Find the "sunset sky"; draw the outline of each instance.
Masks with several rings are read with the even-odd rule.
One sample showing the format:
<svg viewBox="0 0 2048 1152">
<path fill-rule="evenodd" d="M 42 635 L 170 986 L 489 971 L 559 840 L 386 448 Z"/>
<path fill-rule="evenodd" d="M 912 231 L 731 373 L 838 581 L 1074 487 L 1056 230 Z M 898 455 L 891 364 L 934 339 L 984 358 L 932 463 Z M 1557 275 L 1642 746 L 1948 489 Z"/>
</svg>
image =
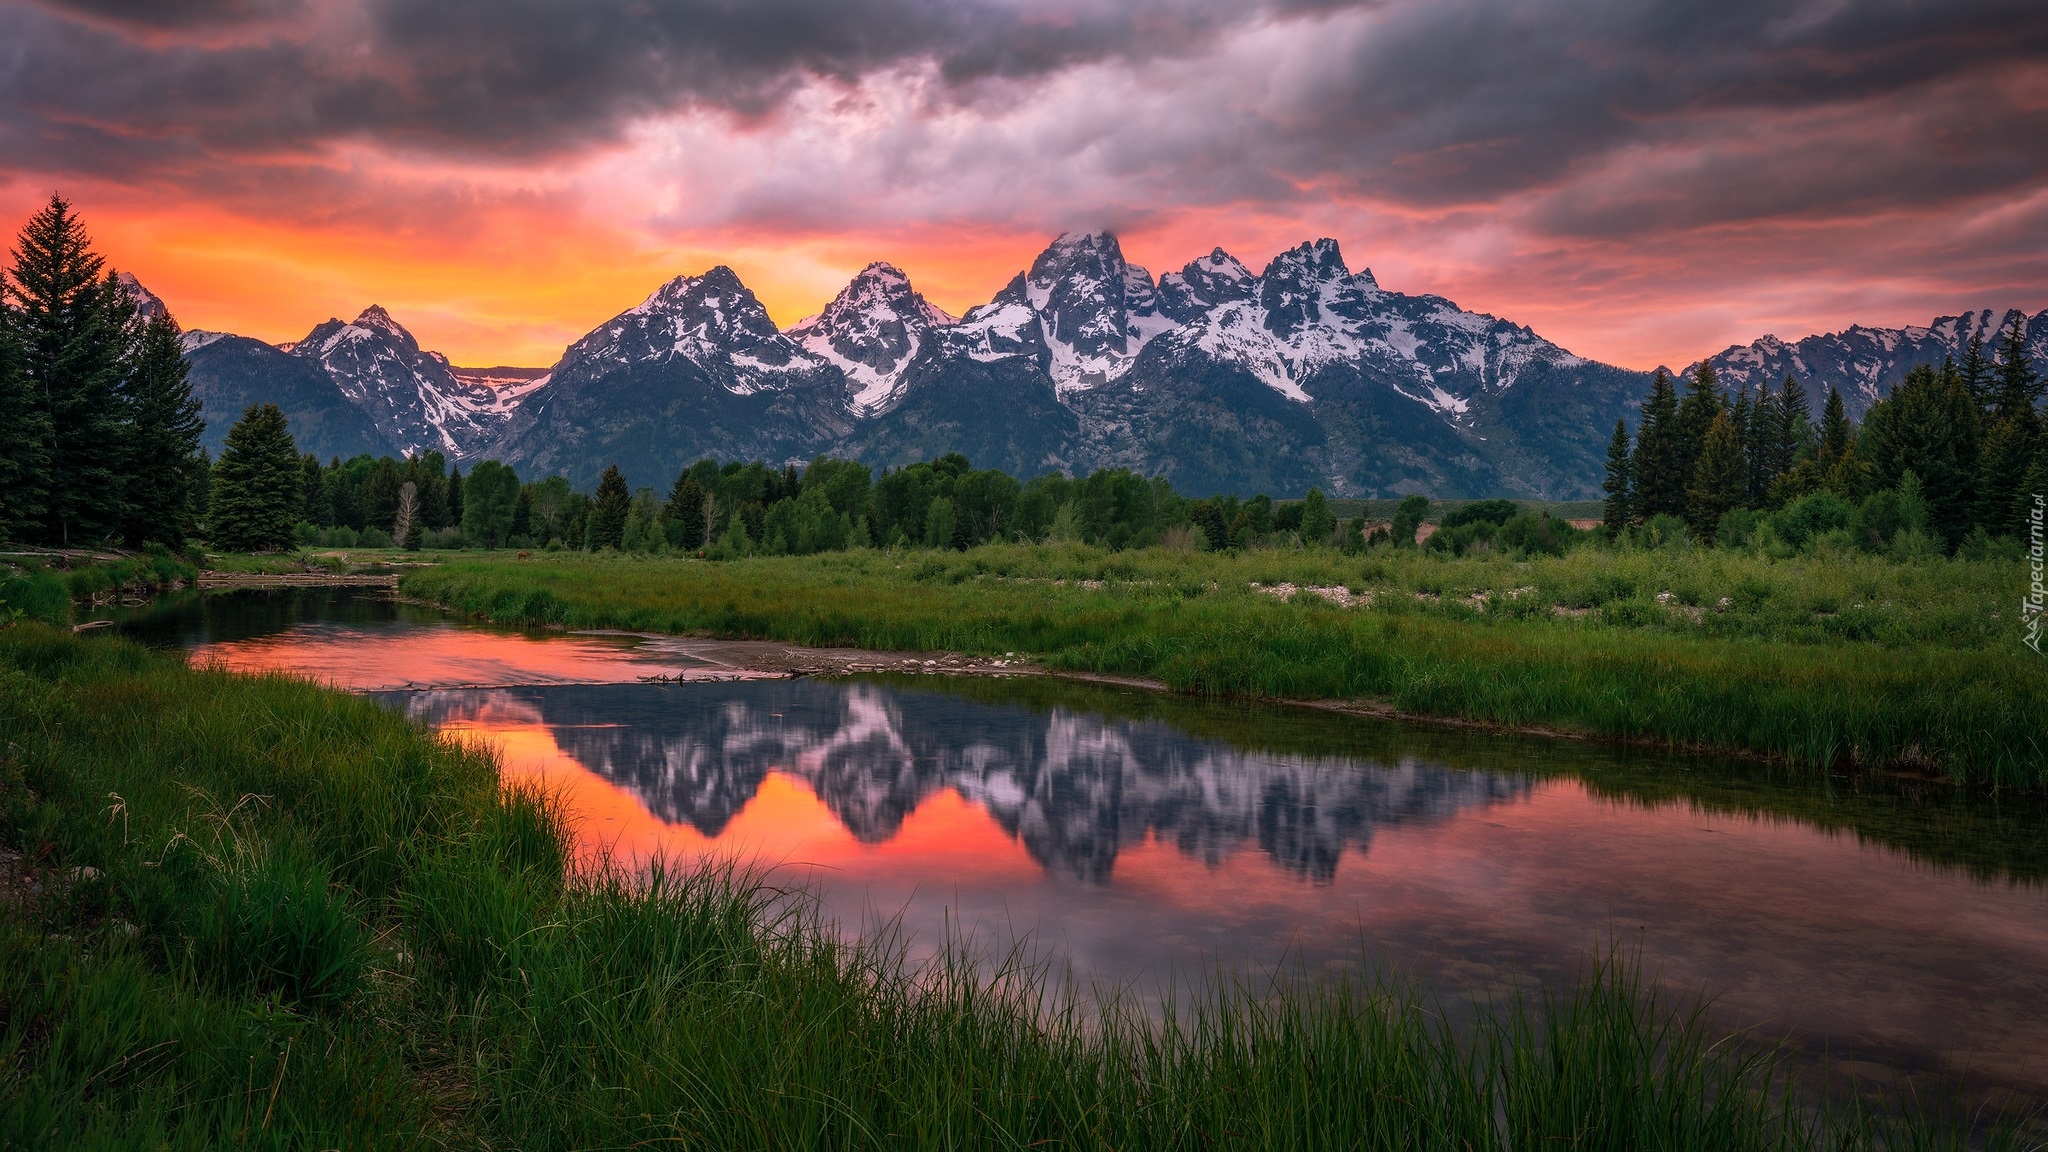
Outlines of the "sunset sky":
<svg viewBox="0 0 2048 1152">
<path fill-rule="evenodd" d="M 104 252 L 166 299 L 182 324 L 285 341 L 375 301 L 459 364 L 550 364 L 567 343 L 677 274 L 729 263 L 784 325 L 815 311 L 867 261 L 893 261 L 936 303 L 956 312 L 988 299 L 1059 230 L 1108 227 L 1155 276 L 1221 245 L 1255 268 L 1299 240 L 1330 235 L 1389 289 L 1435 293 L 1530 326 L 1575 352 L 1631 367 L 1676 364 L 1771 331 L 1788 339 L 1849 324 L 1906 324 L 1977 306 L 2048 308 L 2048 5 L 2038 0 L 1359 0 L 0 0 L 0 227 L 10 233 L 55 190 L 75 201 Z"/>
</svg>

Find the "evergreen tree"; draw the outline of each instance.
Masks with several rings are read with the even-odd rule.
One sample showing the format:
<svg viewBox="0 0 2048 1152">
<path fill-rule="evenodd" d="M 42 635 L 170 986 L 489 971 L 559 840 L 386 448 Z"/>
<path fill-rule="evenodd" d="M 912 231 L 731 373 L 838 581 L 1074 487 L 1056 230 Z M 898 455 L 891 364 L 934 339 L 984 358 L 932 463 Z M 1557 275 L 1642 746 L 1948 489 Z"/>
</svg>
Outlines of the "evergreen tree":
<svg viewBox="0 0 2048 1152">
<path fill-rule="evenodd" d="M 216 548 L 234 551 L 263 551 L 289 547 L 294 541 L 294 528 L 303 509 L 303 481 L 297 452 L 283 414 L 274 404 L 251 405 L 228 433 L 218 463 L 214 466 L 207 524 L 207 540 Z"/>
<path fill-rule="evenodd" d="M 1781 471 L 1777 465 L 1777 447 L 1782 425 L 1780 398 L 1766 385 L 1759 388 L 1758 396 L 1748 415 L 1747 425 L 1743 437 L 1743 449 L 1749 472 L 1745 504 L 1751 507 L 1765 506 L 1772 485 Z"/>
<path fill-rule="evenodd" d="M 1312 487 L 1306 495 L 1301 511 L 1300 534 L 1303 541 L 1311 545 L 1321 544 L 1328 540 L 1336 526 L 1335 516 L 1330 510 L 1327 500 L 1319 488 Z"/>
<path fill-rule="evenodd" d="M 450 469 L 446 490 L 446 505 L 448 513 L 448 524 L 461 525 L 465 513 L 464 498 L 464 478 L 458 466 Z"/>
<path fill-rule="evenodd" d="M 1807 395 L 1803 386 L 1794 376 L 1788 374 L 1783 383 L 1777 404 L 1780 423 L 1772 463 L 1774 473 L 1781 476 L 1790 471 L 1811 448 L 1814 438 Z"/>
<path fill-rule="evenodd" d="M 1980 410 L 1990 408 L 1993 399 L 1992 366 L 1983 349 L 1983 340 L 1981 332 L 1973 331 L 1968 342 L 1959 370 L 1967 389 Z"/>
<path fill-rule="evenodd" d="M 670 537 L 675 546 L 686 551 L 695 551 L 703 547 L 706 541 L 706 527 L 705 494 L 693 471 L 687 469 L 679 473 L 663 512 L 663 520 L 673 528 Z"/>
<path fill-rule="evenodd" d="M 1922 483 L 1933 534 L 1954 544 L 1967 534 L 1974 518 L 1979 461 L 1979 411 L 1959 374 L 1941 375 L 1929 366 L 1915 368 L 1868 416 L 1859 455 L 1869 469 L 1872 486 L 1879 490 L 1895 488 L 1908 470 L 1917 475 Z"/>
<path fill-rule="evenodd" d="M 1703 361 L 1694 370 L 1678 408 L 1672 441 L 1677 482 L 1681 495 L 1690 482 L 1714 419 L 1724 411 L 1725 401 L 1719 389 L 1717 374 L 1710 363 Z"/>
<path fill-rule="evenodd" d="M 122 534 L 131 543 L 154 542 L 181 546 L 191 521 L 192 494 L 198 479 L 195 466 L 204 422 L 188 381 L 181 331 L 167 314 L 141 325 L 125 385 L 132 425 L 127 438 L 125 521 Z"/>
<path fill-rule="evenodd" d="M 1846 416 L 1843 403 L 1837 390 L 1831 385 L 1824 408 L 1818 455 L 1823 464 L 1832 464 L 1841 460 L 1848 454 L 1852 439 L 1852 428 Z"/>
<path fill-rule="evenodd" d="M 1687 493 L 1687 520 L 1695 535 L 1702 540 L 1713 541 L 1722 516 L 1741 505 L 1747 491 L 1747 470 L 1732 413 L 1725 410 L 1717 414 L 1705 437 Z"/>
<path fill-rule="evenodd" d="M 330 525 L 329 515 L 330 503 L 326 494 L 325 472 L 316 455 L 305 453 L 300 461 L 303 498 L 302 519 L 317 526 Z"/>
<path fill-rule="evenodd" d="M 130 415 L 122 387 L 127 367 L 134 304 L 91 247 L 89 237 L 66 201 L 57 195 L 21 229 L 9 279 L 21 306 L 16 314 L 30 387 L 47 423 L 42 451 L 46 490 L 39 498 L 44 505 L 44 538 L 59 545 L 98 540 L 119 531 L 126 519 L 124 470 L 128 460 Z"/>
<path fill-rule="evenodd" d="M 0 541 L 39 537 L 47 500 L 47 451 L 50 438 L 46 414 L 35 395 L 25 367 L 25 357 L 14 314 L 0 293 Z"/>
<path fill-rule="evenodd" d="M 532 499 L 530 486 L 522 486 L 518 491 L 510 523 L 509 536 L 532 538 Z"/>
<path fill-rule="evenodd" d="M 2000 419 L 2010 419 L 2024 413 L 2031 415 L 2041 394 L 2042 380 L 2032 365 L 2026 349 L 2023 317 L 2016 313 L 2001 346 L 1995 378 L 1994 415 Z"/>
<path fill-rule="evenodd" d="M 1993 535 L 2022 534 L 2028 494 L 2023 489 L 2026 475 L 2040 451 L 2042 439 L 2038 418 L 2031 412 L 2022 412 L 2010 418 L 1992 418 L 1990 430 L 1985 435 L 1980 457 L 1975 520 Z"/>
<path fill-rule="evenodd" d="M 608 547 L 616 549 L 622 546 L 625 522 L 630 510 L 631 497 L 625 481 L 616 464 L 611 464 L 601 476 L 589 516 L 584 545 L 590 552 Z"/>
<path fill-rule="evenodd" d="M 1630 510 L 1633 517 L 1646 520 L 1661 514 L 1682 514 L 1685 503 L 1684 495 L 1689 476 L 1680 472 L 1675 443 L 1675 434 L 1678 421 L 1678 405 L 1673 382 L 1661 368 L 1654 377 L 1650 396 L 1644 402 L 1632 467 L 1633 493 Z"/>
<path fill-rule="evenodd" d="M 1624 421 L 1618 419 L 1609 448 L 1603 490 L 1607 494 L 1604 509 L 1604 526 L 1612 533 L 1618 533 L 1629 524 L 1632 482 L 1630 440 Z"/>
</svg>

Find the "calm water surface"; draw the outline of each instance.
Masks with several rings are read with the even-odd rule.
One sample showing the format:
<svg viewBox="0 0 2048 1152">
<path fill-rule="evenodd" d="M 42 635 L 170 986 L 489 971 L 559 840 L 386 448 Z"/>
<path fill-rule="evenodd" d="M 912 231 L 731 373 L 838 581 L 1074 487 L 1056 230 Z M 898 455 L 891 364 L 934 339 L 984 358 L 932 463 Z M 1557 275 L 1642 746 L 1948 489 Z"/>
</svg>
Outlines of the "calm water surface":
<svg viewBox="0 0 2048 1152">
<path fill-rule="evenodd" d="M 129 632 L 213 664 L 303 672 L 378 697 L 434 726 L 491 739 L 514 778 L 543 780 L 570 796 L 586 847 L 626 856 L 732 854 L 776 864 L 850 928 L 891 917 L 922 947 L 964 927 L 997 946 L 1022 936 L 1084 977 L 1144 982 L 1214 964 L 1398 965 L 1456 996 L 1570 973 L 1611 940 L 1635 949 L 1670 988 L 1713 993 L 1718 1017 L 1789 1041 L 1871 1081 L 1944 1070 L 2048 1100 L 2048 820 L 2039 804 L 1965 796 L 1926 783 L 1816 780 L 1750 766 L 1017 679 L 765 680 L 690 657 L 672 640 L 494 631 L 383 600 L 324 590 L 192 598 L 126 623 Z"/>
</svg>

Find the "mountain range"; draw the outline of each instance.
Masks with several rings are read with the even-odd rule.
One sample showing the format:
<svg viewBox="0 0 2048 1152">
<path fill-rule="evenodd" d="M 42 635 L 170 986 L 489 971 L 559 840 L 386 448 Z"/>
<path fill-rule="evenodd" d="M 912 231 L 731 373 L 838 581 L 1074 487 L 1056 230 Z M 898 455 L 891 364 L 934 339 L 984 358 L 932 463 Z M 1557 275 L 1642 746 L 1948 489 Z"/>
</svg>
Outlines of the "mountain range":
<svg viewBox="0 0 2048 1152">
<path fill-rule="evenodd" d="M 213 449 L 249 402 L 278 402 L 302 448 L 322 456 L 440 451 L 455 461 L 498 458 L 527 475 L 561 473 L 583 488 L 615 462 L 635 485 L 659 486 L 699 457 L 797 462 L 825 452 L 892 467 L 953 452 L 1020 476 L 1118 466 L 1168 478 L 1182 493 L 1299 493 L 1315 485 L 1336 496 L 1435 495 L 1576 499 L 1597 496 L 1613 421 L 1632 418 L 1650 374 L 1585 360 L 1518 325 L 1432 296 L 1386 291 L 1368 269 L 1351 272 L 1334 240 L 1314 240 L 1279 254 L 1257 273 L 1220 248 L 1160 277 L 1126 260 L 1112 234 L 1063 234 L 989 301 L 956 318 L 923 298 L 901 271 L 883 262 L 865 267 L 820 314 L 781 330 L 730 267 L 675 278 L 575 342 L 550 369 L 458 369 L 374 305 L 348 323 L 334 318 L 284 346 L 224 333 L 188 332 L 185 349 Z M 1816 396 L 1833 383 L 1859 413 L 1915 365 L 1958 354 L 1972 332 L 1993 332 L 2007 321 L 1987 310 L 1908 329 L 1856 329 L 1788 344 L 1771 337 L 1711 357 L 1731 386 L 1799 375 Z M 2029 326 L 2035 344 L 2048 353 L 2048 312 Z"/>
</svg>

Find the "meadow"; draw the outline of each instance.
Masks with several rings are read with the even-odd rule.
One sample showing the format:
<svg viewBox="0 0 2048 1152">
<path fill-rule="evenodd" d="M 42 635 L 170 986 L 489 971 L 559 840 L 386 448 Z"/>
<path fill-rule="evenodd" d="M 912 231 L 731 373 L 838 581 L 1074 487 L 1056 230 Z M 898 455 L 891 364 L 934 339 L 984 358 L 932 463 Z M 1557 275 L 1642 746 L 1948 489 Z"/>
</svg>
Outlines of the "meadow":
<svg viewBox="0 0 2048 1152">
<path fill-rule="evenodd" d="M 1822 549 L 1789 557 L 1676 544 L 1662 548 L 1574 549 L 1562 555 L 1449 555 L 1383 546 L 1358 555 L 1323 549 L 1210 552 L 1160 547 L 1116 552 L 1078 544 L 997 544 L 966 550 L 869 550 L 715 562 L 602 553 L 459 553 L 403 576 L 404 594 L 499 623 L 762 638 L 801 644 L 1027 656 L 1054 670 L 1157 680 L 1175 691 L 1206 696 L 1349 702 L 1389 712 L 1762 757 L 1812 768 L 1908 769 L 1986 787 L 2048 788 L 2048 755 L 2039 718 L 2048 714 L 2048 676 L 2019 639 L 2020 566 L 2001 561 L 1930 557 L 1906 563 L 1849 549 Z"/>
<path fill-rule="evenodd" d="M 1001 963 L 990 979 L 963 952 L 913 970 L 884 938 L 849 943 L 816 920 L 804 898 L 737 869 L 618 871 L 574 862 L 566 817 L 546 796 L 502 788 L 491 752 L 440 738 L 380 705 L 296 680 L 196 670 L 126 643 L 19 624 L 0 635 L 0 844 L 0 1147 L 592 1148 L 664 1143 L 700 1148 L 1033 1147 L 1212 1148 L 1912 1148 L 2024 1146 L 2017 1115 L 1994 1125 L 1924 1109 L 1909 1094 L 1883 1113 L 1807 1093 L 1771 1045 L 1712 1031 L 1697 1004 L 1660 995 L 1624 957 L 1592 957 L 1577 987 L 1504 998 L 1455 1026 L 1413 985 L 1391 976 L 1243 978 L 1144 1011 L 1111 995 L 1085 1001 L 1040 968 Z"/>
</svg>

